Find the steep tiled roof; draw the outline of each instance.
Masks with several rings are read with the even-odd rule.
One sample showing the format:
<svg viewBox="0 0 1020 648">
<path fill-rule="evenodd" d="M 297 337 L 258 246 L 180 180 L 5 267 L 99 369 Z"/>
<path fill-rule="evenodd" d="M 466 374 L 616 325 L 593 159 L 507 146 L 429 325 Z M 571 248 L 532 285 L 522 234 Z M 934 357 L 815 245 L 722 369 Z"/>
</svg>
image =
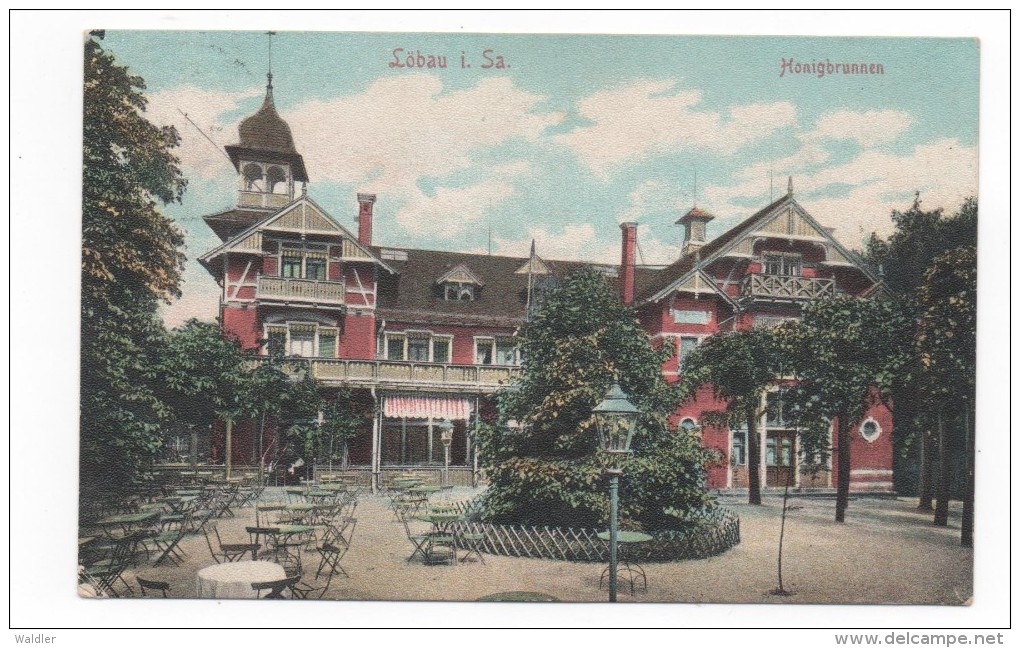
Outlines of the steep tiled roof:
<svg viewBox="0 0 1020 648">
<path fill-rule="evenodd" d="M 523 322 L 526 314 L 528 274 L 516 272 L 529 258 L 373 246 L 372 251 L 386 260 L 397 274 L 380 274 L 378 302 L 379 316 L 410 320 L 420 319 L 438 322 L 513 325 Z M 466 267 L 482 282 L 474 301 L 447 301 L 438 280 L 460 264 Z M 564 277 L 571 271 L 591 265 L 580 262 L 544 260 L 554 277 Z M 394 260 L 394 252 L 406 254 L 406 260 Z M 543 280 L 536 276 L 535 281 Z"/>
<path fill-rule="evenodd" d="M 243 230 L 268 217 L 272 212 L 253 210 L 246 210 L 234 208 L 203 217 L 203 219 L 222 241 L 227 240 Z"/>
<path fill-rule="evenodd" d="M 696 252 L 692 252 L 682 257 L 672 264 L 660 270 L 637 273 L 635 280 L 635 302 L 639 303 L 652 297 L 668 287 L 678 279 L 693 269 L 698 259 L 704 260 L 719 251 L 744 234 L 753 230 L 773 212 L 787 201 L 792 202 L 792 196 L 784 195 L 742 222 L 699 248 Z"/>
</svg>

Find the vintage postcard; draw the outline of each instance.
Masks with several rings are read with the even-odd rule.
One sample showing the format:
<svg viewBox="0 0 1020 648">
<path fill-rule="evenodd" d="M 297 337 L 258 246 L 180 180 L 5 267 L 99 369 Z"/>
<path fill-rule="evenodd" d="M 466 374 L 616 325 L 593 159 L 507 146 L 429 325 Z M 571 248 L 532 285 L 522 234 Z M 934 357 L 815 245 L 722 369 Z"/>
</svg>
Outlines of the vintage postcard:
<svg viewBox="0 0 1020 648">
<path fill-rule="evenodd" d="M 85 598 L 260 599 L 402 601 L 969 605 L 973 602 L 979 42 L 975 39 L 100 29 L 81 34 L 84 47 L 81 407 L 78 591 Z"/>
</svg>

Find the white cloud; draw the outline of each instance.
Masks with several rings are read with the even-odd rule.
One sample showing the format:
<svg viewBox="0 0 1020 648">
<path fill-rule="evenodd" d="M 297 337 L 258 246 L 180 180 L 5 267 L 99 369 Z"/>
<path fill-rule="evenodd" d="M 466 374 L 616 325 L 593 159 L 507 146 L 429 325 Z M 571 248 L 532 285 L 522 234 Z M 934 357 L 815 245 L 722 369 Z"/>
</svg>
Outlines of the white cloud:
<svg viewBox="0 0 1020 648">
<path fill-rule="evenodd" d="M 862 238 L 874 231 L 883 236 L 892 232 L 893 225 L 889 217 L 892 209 L 907 209 L 912 192 L 920 191 L 926 208 L 942 207 L 947 210 L 956 210 L 967 196 L 976 195 L 978 186 L 977 166 L 978 154 L 976 147 L 963 146 L 955 139 L 948 138 L 917 146 L 906 156 L 867 148 L 849 162 L 811 171 L 810 166 L 825 161 L 811 162 L 812 154 L 806 147 L 790 158 L 749 166 L 736 175 L 744 180 L 733 185 L 708 187 L 705 192 L 711 209 L 718 217 L 749 216 L 748 208 L 736 205 L 736 200 L 761 199 L 761 207 L 768 203 L 767 178 L 763 175 L 768 164 L 776 164 L 775 197 L 786 192 L 786 172 L 794 174 L 794 189 L 800 203 L 823 225 L 837 228 L 837 236 L 853 247 L 859 246 Z M 826 197 L 826 192 L 839 193 L 837 197 Z"/>
<path fill-rule="evenodd" d="M 451 236 L 462 232 L 467 226 L 481 221 L 486 213 L 514 195 L 516 191 L 513 181 L 531 168 L 528 162 L 519 161 L 491 169 L 487 178 L 479 183 L 462 187 L 437 187 L 433 195 L 429 196 L 414 187 L 414 193 L 396 214 L 396 220 L 408 233 Z"/>
<path fill-rule="evenodd" d="M 544 98 L 516 87 L 509 77 L 487 78 L 464 90 L 446 91 L 440 78 L 429 73 L 380 78 L 358 94 L 325 101 L 307 101 L 282 115 L 292 128 L 298 150 L 303 154 L 313 182 L 322 179 L 357 185 L 359 190 L 413 196 L 415 182 L 422 177 L 443 178 L 474 165 L 473 155 L 517 138 L 532 141 L 538 140 L 546 128 L 562 121 L 562 113 L 535 111 Z"/>
<path fill-rule="evenodd" d="M 201 177 L 227 180 L 236 174 L 223 149 L 224 145 L 236 143 L 238 119 L 225 120 L 222 116 L 235 110 L 245 98 L 261 95 L 262 91 L 256 89 L 235 93 L 205 90 L 189 85 L 150 94 L 146 117 L 157 125 L 173 125 L 181 136 L 181 145 L 174 153 L 180 158 L 185 177 L 197 175 Z M 202 136 L 193 124 L 189 123 L 182 111 L 216 143 L 216 147 Z"/>
<path fill-rule="evenodd" d="M 846 110 L 840 110 L 822 115 L 817 121 L 815 130 L 805 136 L 805 141 L 828 140 L 856 140 L 862 148 L 870 148 L 880 144 L 895 141 L 914 121 L 909 113 L 891 110 L 868 111 L 862 112 Z"/>
<path fill-rule="evenodd" d="M 853 187 L 847 194 L 837 198 L 804 198 L 804 205 L 822 224 L 844 230 L 846 243 L 857 246 L 861 235 L 876 231 L 881 235 L 888 235 L 894 228 L 889 216 L 893 209 L 909 208 L 910 195 L 919 190 L 926 209 L 941 207 L 949 211 L 957 209 L 966 197 L 978 194 L 978 152 L 976 147 L 961 146 L 957 140 L 948 138 L 917 146 L 910 155 L 897 155 L 867 150 L 845 165 L 827 168 L 797 181 L 797 191 L 822 191 L 836 184 L 849 184 Z M 847 222 L 853 224 L 853 231 L 848 230 Z"/>
<path fill-rule="evenodd" d="M 646 180 L 638 185 L 629 195 L 630 205 L 618 214 L 617 218 L 620 223 L 631 221 L 636 222 L 649 213 L 667 211 L 671 209 L 675 211 L 679 210 L 676 187 L 659 180 Z"/>
<path fill-rule="evenodd" d="M 573 225 L 566 225 L 557 234 L 544 227 L 530 228 L 522 238 L 510 239 L 497 237 L 493 238 L 493 253 L 501 255 L 527 257 L 530 251 L 531 240 L 535 241 L 537 255 L 545 259 L 562 260 L 605 261 L 606 257 L 592 252 L 596 243 L 596 229 L 590 222 Z"/>
<path fill-rule="evenodd" d="M 607 182 L 612 171 L 625 164 L 685 148 L 703 149 L 728 154 L 733 153 L 745 144 L 765 137 L 782 128 L 796 125 L 796 111 L 791 103 L 753 104 L 732 107 L 725 119 L 718 113 L 692 110 L 701 102 L 702 92 L 697 90 L 675 91 L 676 81 L 638 81 L 620 88 L 598 92 L 580 101 L 578 107 L 581 115 L 593 123 L 553 137 L 555 141 L 572 149 L 600 180 Z"/>
</svg>

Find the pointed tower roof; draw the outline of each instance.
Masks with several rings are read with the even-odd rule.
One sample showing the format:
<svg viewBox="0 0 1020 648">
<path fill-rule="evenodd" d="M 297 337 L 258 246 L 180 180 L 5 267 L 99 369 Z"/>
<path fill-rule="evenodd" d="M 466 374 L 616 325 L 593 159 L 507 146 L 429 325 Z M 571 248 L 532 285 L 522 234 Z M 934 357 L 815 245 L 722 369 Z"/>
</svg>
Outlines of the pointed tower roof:
<svg viewBox="0 0 1020 648">
<path fill-rule="evenodd" d="M 714 216 L 708 212 L 696 206 L 694 206 L 685 214 L 677 220 L 676 219 L 675 224 L 685 224 L 688 222 L 696 220 L 701 220 L 707 223 L 709 221 L 714 219 Z"/>
<path fill-rule="evenodd" d="M 296 150 L 289 125 L 280 117 L 275 107 L 273 96 L 272 73 L 267 75 L 268 81 L 265 99 L 257 112 L 241 121 L 238 129 L 240 143 L 225 147 L 227 152 L 235 167 L 240 171 L 240 158 L 267 161 L 285 162 L 292 165 L 295 180 L 307 182 L 308 180 L 302 157 Z"/>
</svg>

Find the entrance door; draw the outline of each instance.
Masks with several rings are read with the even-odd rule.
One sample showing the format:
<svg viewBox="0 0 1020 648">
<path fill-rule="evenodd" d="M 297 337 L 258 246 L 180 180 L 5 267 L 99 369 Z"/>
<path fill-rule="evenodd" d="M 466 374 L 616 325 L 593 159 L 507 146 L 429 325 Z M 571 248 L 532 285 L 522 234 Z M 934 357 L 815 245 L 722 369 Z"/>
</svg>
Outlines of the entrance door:
<svg viewBox="0 0 1020 648">
<path fill-rule="evenodd" d="M 787 485 L 794 486 L 794 477 L 795 461 L 794 444 L 795 432 L 784 430 L 769 430 L 766 434 L 766 486 L 773 487 L 783 487 Z"/>
</svg>

